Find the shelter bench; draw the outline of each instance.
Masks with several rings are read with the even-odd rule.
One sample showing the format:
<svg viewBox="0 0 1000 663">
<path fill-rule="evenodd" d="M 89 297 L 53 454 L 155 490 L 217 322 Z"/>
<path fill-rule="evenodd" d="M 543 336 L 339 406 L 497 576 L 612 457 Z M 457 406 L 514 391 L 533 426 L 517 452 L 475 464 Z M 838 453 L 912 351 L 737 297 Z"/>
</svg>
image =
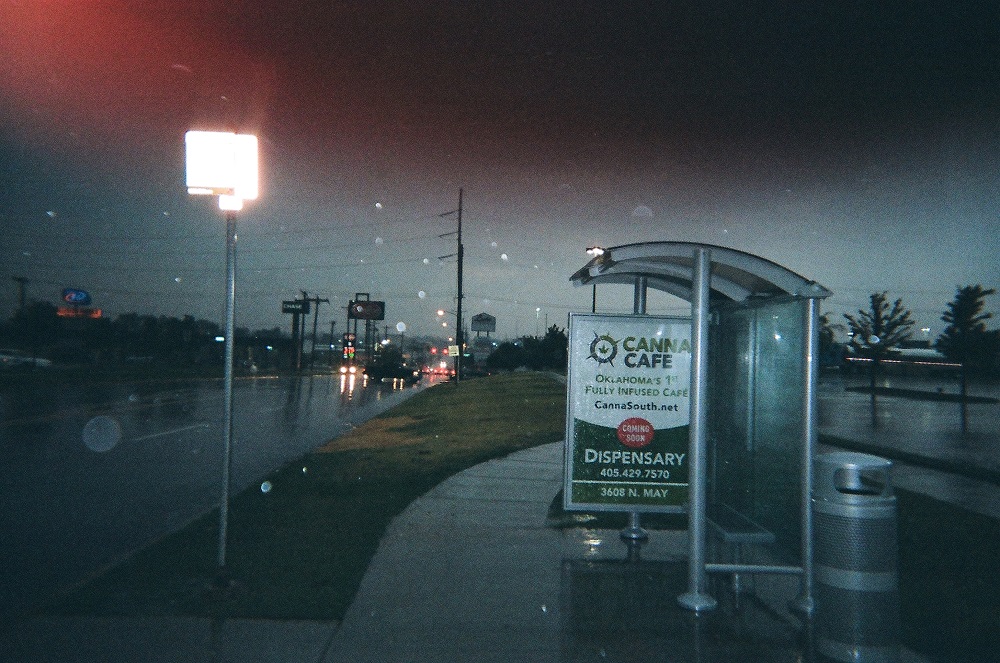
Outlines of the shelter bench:
<svg viewBox="0 0 1000 663">
<path fill-rule="evenodd" d="M 728 505 L 721 503 L 709 504 L 707 515 L 707 523 L 711 531 L 725 544 L 733 546 L 733 565 L 742 565 L 742 547 L 746 544 L 771 545 L 775 542 L 775 535 L 757 523 Z M 719 569 L 731 573 L 733 591 L 737 598 L 743 590 L 742 582 L 739 570 Z M 715 565 L 708 565 L 710 570 Z"/>
</svg>

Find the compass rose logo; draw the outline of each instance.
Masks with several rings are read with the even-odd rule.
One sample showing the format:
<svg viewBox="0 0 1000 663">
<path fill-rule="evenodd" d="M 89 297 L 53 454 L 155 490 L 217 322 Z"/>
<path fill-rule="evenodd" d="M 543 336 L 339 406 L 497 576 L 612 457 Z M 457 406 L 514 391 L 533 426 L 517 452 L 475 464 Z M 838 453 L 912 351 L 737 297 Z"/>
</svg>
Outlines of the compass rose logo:
<svg viewBox="0 0 1000 663">
<path fill-rule="evenodd" d="M 593 359 L 600 364 L 611 364 L 613 367 L 613 361 L 616 357 L 618 352 L 618 342 L 609 335 L 598 335 L 595 331 L 595 337 L 590 346 L 590 354 L 588 358 Z"/>
</svg>

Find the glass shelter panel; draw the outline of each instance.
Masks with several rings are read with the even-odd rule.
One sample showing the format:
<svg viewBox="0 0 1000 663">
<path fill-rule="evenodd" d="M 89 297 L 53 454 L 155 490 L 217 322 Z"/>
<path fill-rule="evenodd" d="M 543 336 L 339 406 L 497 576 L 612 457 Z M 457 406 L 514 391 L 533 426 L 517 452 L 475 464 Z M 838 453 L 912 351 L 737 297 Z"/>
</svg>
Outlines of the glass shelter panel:
<svg viewBox="0 0 1000 663">
<path fill-rule="evenodd" d="M 802 472 L 801 462 L 803 405 L 805 397 L 803 353 L 805 320 L 808 310 L 807 300 L 767 301 L 754 307 L 724 308 L 717 311 L 717 322 L 710 328 L 709 399 L 708 428 L 710 452 L 709 498 L 711 502 L 724 504 L 744 515 L 775 535 L 778 550 L 797 558 L 800 547 Z"/>
</svg>

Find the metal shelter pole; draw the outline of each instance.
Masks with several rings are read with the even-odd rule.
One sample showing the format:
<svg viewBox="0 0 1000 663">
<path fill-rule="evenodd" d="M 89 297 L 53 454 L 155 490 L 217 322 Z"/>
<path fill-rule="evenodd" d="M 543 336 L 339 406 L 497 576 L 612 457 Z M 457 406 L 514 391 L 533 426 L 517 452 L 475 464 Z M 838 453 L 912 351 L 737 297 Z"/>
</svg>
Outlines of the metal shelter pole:
<svg viewBox="0 0 1000 663">
<path fill-rule="evenodd" d="M 641 525 L 639 512 L 632 510 L 629 514 L 629 522 L 627 527 L 621 531 L 620 535 L 623 540 L 630 541 L 643 541 L 648 539 L 648 532 Z M 644 276 L 638 276 L 635 281 L 634 290 L 634 295 L 633 314 L 646 314 L 647 310 L 647 301 L 648 277 Z"/>
<path fill-rule="evenodd" d="M 694 253 L 692 312 L 692 336 L 694 343 L 692 361 L 691 410 L 689 432 L 689 591 L 677 597 L 682 607 L 698 612 L 715 609 L 718 602 L 707 592 L 706 559 L 707 503 L 707 434 L 706 430 L 707 416 L 706 410 L 708 355 L 709 293 L 711 258 L 709 251 L 699 247 Z"/>
<path fill-rule="evenodd" d="M 792 602 L 791 606 L 806 615 L 812 615 L 815 611 L 815 603 L 813 595 L 813 514 L 812 509 L 813 457 L 817 439 L 817 409 L 816 402 L 819 367 L 818 339 L 819 325 L 819 300 L 810 297 L 807 303 L 807 310 L 804 322 L 803 364 L 805 393 L 803 402 L 802 433 L 802 463 L 801 526 L 801 554 L 802 572 L 799 596 Z"/>
</svg>

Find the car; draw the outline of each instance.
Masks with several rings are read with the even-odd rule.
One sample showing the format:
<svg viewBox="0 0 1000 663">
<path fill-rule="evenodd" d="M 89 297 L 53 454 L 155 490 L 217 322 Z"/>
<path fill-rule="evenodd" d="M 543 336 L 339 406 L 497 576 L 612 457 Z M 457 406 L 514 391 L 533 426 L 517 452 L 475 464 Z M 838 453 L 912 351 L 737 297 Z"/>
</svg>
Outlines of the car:
<svg viewBox="0 0 1000 663">
<path fill-rule="evenodd" d="M 52 366 L 52 362 L 47 359 L 31 356 L 18 350 L 6 348 L 0 349 L 0 366 L 5 369 L 32 367 L 46 368 Z"/>
<path fill-rule="evenodd" d="M 405 364 L 394 364 L 376 363 L 366 367 L 364 371 L 368 378 L 380 381 L 402 380 L 408 383 L 416 383 L 422 379 L 422 374 L 420 370 Z"/>
</svg>

